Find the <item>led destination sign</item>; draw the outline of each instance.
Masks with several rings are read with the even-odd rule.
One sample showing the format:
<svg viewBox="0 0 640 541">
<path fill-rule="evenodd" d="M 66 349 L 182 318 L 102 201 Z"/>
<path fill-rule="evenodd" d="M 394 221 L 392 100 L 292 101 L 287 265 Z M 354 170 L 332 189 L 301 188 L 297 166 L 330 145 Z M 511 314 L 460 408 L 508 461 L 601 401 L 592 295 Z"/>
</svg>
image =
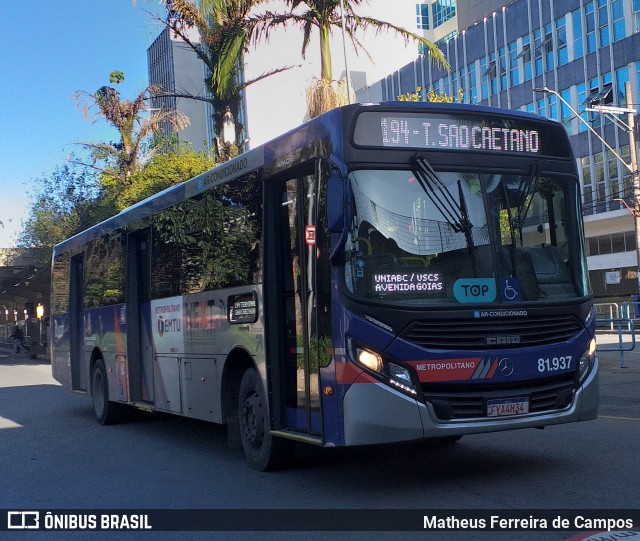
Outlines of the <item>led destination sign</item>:
<svg viewBox="0 0 640 541">
<path fill-rule="evenodd" d="M 454 115 L 438 113 L 434 114 L 420 112 L 395 114 L 382 111 L 365 111 L 358 116 L 354 133 L 354 141 L 355 145 L 392 148 L 408 148 L 432 150 L 447 150 L 508 153 L 535 155 L 540 154 L 566 156 L 570 154 L 564 143 L 567 137 L 558 137 L 555 130 L 561 128 L 545 123 L 539 123 L 526 118 L 503 117 L 499 116 Z"/>
<path fill-rule="evenodd" d="M 389 117 L 381 117 L 382 146 L 419 147 L 430 148 L 434 147 L 464 150 L 481 150 L 538 153 L 540 144 L 540 133 L 536 130 L 527 130 L 503 127 L 492 127 L 447 121 L 434 122 L 403 118 Z"/>
<path fill-rule="evenodd" d="M 371 291 L 378 295 L 390 295 L 394 296 L 411 295 L 418 293 L 422 293 L 428 296 L 443 296 L 445 292 L 443 275 L 440 273 L 418 272 L 407 272 L 403 273 L 376 273 L 372 275 Z"/>
</svg>

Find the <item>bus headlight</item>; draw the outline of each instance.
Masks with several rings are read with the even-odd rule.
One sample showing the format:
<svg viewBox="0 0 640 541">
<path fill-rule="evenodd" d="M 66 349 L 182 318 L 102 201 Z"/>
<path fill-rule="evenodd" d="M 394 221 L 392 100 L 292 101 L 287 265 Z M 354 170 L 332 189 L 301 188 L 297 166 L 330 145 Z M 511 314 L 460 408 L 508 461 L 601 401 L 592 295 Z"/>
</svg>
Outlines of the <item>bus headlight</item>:
<svg viewBox="0 0 640 541">
<path fill-rule="evenodd" d="M 357 348 L 355 348 L 355 357 L 357 362 L 366 368 L 367 368 L 376 372 L 381 373 L 383 370 L 384 365 L 381 356 L 369 350 Z"/>
<path fill-rule="evenodd" d="M 593 365 L 596 351 L 596 342 L 595 337 L 590 341 L 588 350 L 584 352 L 580 359 L 578 368 L 579 384 L 581 384 L 590 370 Z"/>
<path fill-rule="evenodd" d="M 412 374 L 411 368 L 385 358 L 381 355 L 369 349 L 357 346 L 349 340 L 351 359 L 364 368 L 372 372 L 383 381 L 390 386 L 417 399 L 420 387 L 417 377 Z"/>
</svg>

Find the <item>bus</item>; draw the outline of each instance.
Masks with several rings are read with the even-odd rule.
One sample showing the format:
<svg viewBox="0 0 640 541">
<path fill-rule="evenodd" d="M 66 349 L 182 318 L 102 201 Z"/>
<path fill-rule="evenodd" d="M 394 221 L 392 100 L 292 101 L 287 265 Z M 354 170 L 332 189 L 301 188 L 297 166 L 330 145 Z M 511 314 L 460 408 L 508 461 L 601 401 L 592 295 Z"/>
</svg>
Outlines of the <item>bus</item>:
<svg viewBox="0 0 640 541">
<path fill-rule="evenodd" d="M 250 466 L 263 471 L 286 466 L 296 442 L 326 447 L 367 445 L 430 439 L 451 443 L 465 435 L 528 428 L 595 419 L 599 398 L 592 297 L 586 265 L 578 172 L 568 137 L 560 123 L 526 113 L 462 104 L 388 102 L 345 106 L 322 115 L 281 136 L 149 198 L 55 246 L 52 261 L 51 361 L 53 377 L 68 389 L 91 396 L 96 419 L 102 424 L 121 422 L 132 408 L 168 413 L 227 425 L 230 441 L 242 446 Z"/>
</svg>

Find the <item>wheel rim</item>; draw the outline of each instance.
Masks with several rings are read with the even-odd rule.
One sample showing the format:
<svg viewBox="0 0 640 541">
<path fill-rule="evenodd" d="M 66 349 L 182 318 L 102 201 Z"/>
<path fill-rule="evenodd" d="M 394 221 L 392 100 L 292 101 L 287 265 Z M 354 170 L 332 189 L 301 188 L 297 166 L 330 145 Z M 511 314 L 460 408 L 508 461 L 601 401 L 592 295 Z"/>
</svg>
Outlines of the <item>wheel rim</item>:
<svg viewBox="0 0 640 541">
<path fill-rule="evenodd" d="M 245 438 L 254 448 L 260 448 L 264 438 L 264 419 L 262 402 L 256 392 L 252 392 L 245 400 L 242 413 L 242 427 Z"/>
</svg>

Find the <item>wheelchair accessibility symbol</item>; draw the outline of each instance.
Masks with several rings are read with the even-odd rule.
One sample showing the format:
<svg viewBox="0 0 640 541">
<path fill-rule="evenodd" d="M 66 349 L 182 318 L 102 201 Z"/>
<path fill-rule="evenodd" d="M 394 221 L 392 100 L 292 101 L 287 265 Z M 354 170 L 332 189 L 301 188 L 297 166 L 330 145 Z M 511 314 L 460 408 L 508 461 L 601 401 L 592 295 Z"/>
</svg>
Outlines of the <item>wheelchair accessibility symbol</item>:
<svg viewBox="0 0 640 541">
<path fill-rule="evenodd" d="M 515 278 L 510 278 L 506 279 L 501 279 L 501 285 L 502 299 L 506 302 L 512 302 L 521 300 L 521 293 L 519 280 Z"/>
</svg>

